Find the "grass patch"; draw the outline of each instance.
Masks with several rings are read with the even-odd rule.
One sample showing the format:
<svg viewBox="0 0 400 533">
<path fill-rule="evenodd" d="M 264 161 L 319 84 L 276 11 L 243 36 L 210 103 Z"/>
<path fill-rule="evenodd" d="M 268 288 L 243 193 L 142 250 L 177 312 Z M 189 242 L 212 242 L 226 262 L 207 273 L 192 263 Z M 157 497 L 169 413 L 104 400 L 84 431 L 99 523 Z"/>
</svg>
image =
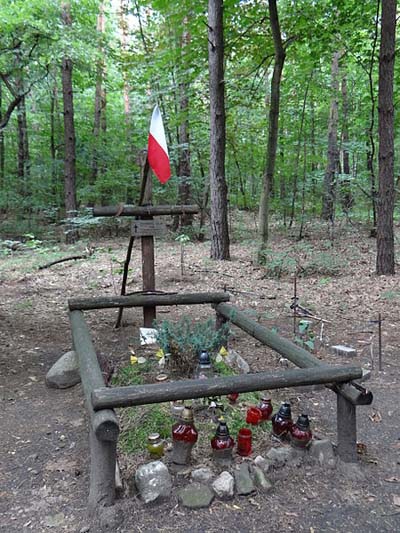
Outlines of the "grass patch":
<svg viewBox="0 0 400 533">
<path fill-rule="evenodd" d="M 121 411 L 121 425 L 122 429 L 119 441 L 119 445 L 122 451 L 126 453 L 136 453 L 145 451 L 147 442 L 147 438 L 150 433 L 159 433 L 163 440 L 171 436 L 171 429 L 174 422 L 170 414 L 170 409 L 169 404 L 156 404 L 156 405 L 126 408 Z"/>
</svg>

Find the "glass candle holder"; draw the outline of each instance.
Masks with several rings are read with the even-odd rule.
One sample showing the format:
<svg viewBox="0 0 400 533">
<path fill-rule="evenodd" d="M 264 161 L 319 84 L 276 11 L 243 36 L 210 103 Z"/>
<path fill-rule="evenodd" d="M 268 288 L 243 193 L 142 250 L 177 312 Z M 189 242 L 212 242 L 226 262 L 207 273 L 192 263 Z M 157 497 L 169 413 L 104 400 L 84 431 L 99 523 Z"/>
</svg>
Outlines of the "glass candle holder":
<svg viewBox="0 0 400 533">
<path fill-rule="evenodd" d="M 252 451 L 252 431 L 247 428 L 241 428 L 238 433 L 237 444 L 237 453 L 242 456 L 249 456 Z"/>
<path fill-rule="evenodd" d="M 271 419 L 271 417 L 273 410 L 271 399 L 263 397 L 260 402 L 258 406 L 262 413 L 262 421 L 267 421 Z"/>
<path fill-rule="evenodd" d="M 308 415 L 304 414 L 299 416 L 297 422 L 292 426 L 290 430 L 291 444 L 296 447 L 303 448 L 308 447 L 312 439 L 312 434 L 309 421 Z"/>
<path fill-rule="evenodd" d="M 238 399 L 239 395 L 239 393 L 232 393 L 227 396 L 228 400 L 231 404 L 235 404 Z"/>
<path fill-rule="evenodd" d="M 283 439 L 287 438 L 293 423 L 291 412 L 291 407 L 289 402 L 284 402 L 281 406 L 279 410 L 272 418 L 272 431 L 274 435 L 279 438 Z"/>
<path fill-rule="evenodd" d="M 164 446 L 159 434 L 157 433 L 153 433 L 148 436 L 147 449 L 149 453 L 151 458 L 157 459 L 163 456 L 164 452 Z"/>
<path fill-rule="evenodd" d="M 262 419 L 262 411 L 257 407 L 250 407 L 247 411 L 246 419 L 246 423 L 254 425 L 256 425 L 260 423 Z"/>
</svg>

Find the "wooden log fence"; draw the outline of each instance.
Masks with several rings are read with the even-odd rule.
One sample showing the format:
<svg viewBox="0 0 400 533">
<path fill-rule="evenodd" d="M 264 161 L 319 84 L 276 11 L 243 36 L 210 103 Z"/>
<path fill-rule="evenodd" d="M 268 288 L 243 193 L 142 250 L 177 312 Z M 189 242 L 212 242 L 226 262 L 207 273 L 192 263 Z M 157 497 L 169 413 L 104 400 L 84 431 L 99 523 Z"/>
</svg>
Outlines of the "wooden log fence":
<svg viewBox="0 0 400 533">
<path fill-rule="evenodd" d="M 213 306 L 217 313 L 259 341 L 263 344 L 268 346 L 300 368 L 308 368 L 319 367 L 328 368 L 329 366 L 325 363 L 319 360 L 306 350 L 256 322 L 250 318 L 243 312 L 231 305 L 223 302 Z M 342 395 L 348 401 L 355 405 L 368 405 L 372 403 L 372 393 L 368 391 L 364 391 L 361 387 L 357 387 L 350 384 L 345 384 L 340 386 L 334 385 L 331 387 L 336 392 Z"/>
<path fill-rule="evenodd" d="M 111 206 L 93 207 L 93 216 L 97 217 L 104 216 L 128 216 L 132 217 L 137 216 L 154 216 L 169 215 L 192 214 L 197 214 L 200 210 L 199 206 L 195 205 L 177 205 L 173 206 L 169 205 L 161 205 L 153 206 L 151 205 L 145 206 L 127 205 L 120 207 L 122 206 Z"/>
<path fill-rule="evenodd" d="M 112 505 L 115 494 L 116 445 L 120 429 L 113 408 L 165 402 L 180 399 L 190 399 L 262 390 L 318 384 L 325 384 L 337 393 L 337 452 L 342 461 L 353 462 L 357 460 L 356 441 L 356 406 L 372 403 L 372 394 L 351 381 L 362 377 L 362 368 L 342 366 L 337 367 L 324 364 L 304 349 L 285 339 L 249 318 L 246 314 L 227 303 L 230 294 L 224 293 L 154 294 L 145 294 L 69 300 L 70 318 L 74 348 L 78 357 L 86 405 L 90 420 L 90 433 L 89 437 L 91 458 L 90 473 L 89 509 L 93 513 L 99 505 Z M 225 322 L 229 321 L 291 361 L 300 368 L 290 370 L 224 377 L 205 380 L 186 380 L 156 384 L 106 388 L 87 325 L 84 319 L 83 310 L 122 307 L 138 307 L 170 305 L 187 305 L 211 303 L 216 312 L 216 326 L 221 327 Z"/>
<path fill-rule="evenodd" d="M 362 369 L 358 367 L 324 367 L 308 369 L 296 369 L 274 372 L 263 372 L 237 376 L 194 380 L 193 379 L 156 384 L 139 385 L 97 389 L 92 392 L 91 398 L 94 409 L 106 409 L 166 402 L 170 401 L 227 395 L 233 392 L 241 393 L 257 391 L 266 389 L 270 390 L 282 388 L 347 381 L 361 377 Z"/>
<path fill-rule="evenodd" d="M 224 291 L 219 293 L 197 293 L 175 294 L 142 294 L 122 296 L 117 296 L 77 299 L 70 299 L 68 303 L 70 311 L 77 310 L 90 310 L 107 308 L 130 307 L 142 307 L 165 306 L 181 305 L 210 304 L 229 301 L 229 294 Z"/>
<path fill-rule="evenodd" d="M 116 449 L 119 432 L 119 426 L 117 418 L 113 410 L 109 409 L 94 411 L 91 402 L 91 394 L 94 389 L 105 387 L 104 381 L 88 328 L 82 312 L 78 310 L 70 312 L 70 320 L 74 349 L 78 357 L 81 380 L 85 397 L 85 401 L 90 421 L 89 433 L 90 451 L 90 482 L 88 507 L 90 513 L 94 513 L 98 505 L 110 505 L 114 502 L 115 494 Z"/>
</svg>

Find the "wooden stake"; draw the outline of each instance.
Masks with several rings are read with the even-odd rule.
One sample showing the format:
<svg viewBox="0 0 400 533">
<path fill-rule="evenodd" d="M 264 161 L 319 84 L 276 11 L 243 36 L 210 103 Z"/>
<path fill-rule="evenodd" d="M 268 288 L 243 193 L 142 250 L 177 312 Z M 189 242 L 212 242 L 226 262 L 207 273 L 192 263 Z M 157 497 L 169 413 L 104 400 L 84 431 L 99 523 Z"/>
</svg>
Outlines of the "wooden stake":
<svg viewBox="0 0 400 533">
<path fill-rule="evenodd" d="M 357 440 L 356 436 L 357 432 L 356 427 L 356 406 L 354 405 L 341 395 L 337 394 L 337 451 L 341 460 L 345 462 L 357 462 Z"/>
<path fill-rule="evenodd" d="M 381 313 L 379 313 L 378 322 L 378 367 L 379 371 L 382 371 L 382 320 Z"/>
</svg>

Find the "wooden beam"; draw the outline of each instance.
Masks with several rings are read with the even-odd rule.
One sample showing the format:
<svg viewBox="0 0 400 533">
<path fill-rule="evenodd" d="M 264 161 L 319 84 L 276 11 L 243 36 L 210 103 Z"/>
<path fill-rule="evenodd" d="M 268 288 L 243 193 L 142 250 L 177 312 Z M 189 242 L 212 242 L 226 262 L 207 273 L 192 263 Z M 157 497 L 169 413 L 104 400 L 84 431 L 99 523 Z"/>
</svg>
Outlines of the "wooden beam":
<svg viewBox="0 0 400 533">
<path fill-rule="evenodd" d="M 102 216 L 152 216 L 169 215 L 192 214 L 197 214 L 200 210 L 199 206 L 195 205 L 163 205 L 151 206 L 153 205 L 143 206 L 125 205 L 122 210 L 119 205 L 113 206 L 93 207 L 93 216 L 99 217 Z"/>
<path fill-rule="evenodd" d="M 89 511 L 92 515 L 100 505 L 111 505 L 115 498 L 116 445 L 119 433 L 119 427 L 117 418 L 113 410 L 109 409 L 94 411 L 91 402 L 91 392 L 96 388 L 105 386 L 101 370 L 82 311 L 76 310 L 69 313 L 74 349 L 77 354 L 79 363 L 81 380 L 85 397 L 85 401 L 90 420 L 89 438 L 90 450 L 90 476 L 89 499 Z"/>
<path fill-rule="evenodd" d="M 97 437 L 103 440 L 112 441 L 117 441 L 119 432 L 119 427 L 117 418 L 114 412 L 110 411 L 102 413 L 94 413 L 91 404 L 91 394 L 94 389 L 105 386 L 103 377 L 93 345 L 88 328 L 81 311 L 72 311 L 70 314 L 70 319 L 74 349 L 78 357 L 80 374 L 87 407 L 91 420 L 91 424 Z"/>
<path fill-rule="evenodd" d="M 159 403 L 181 399 L 188 399 L 224 395 L 234 392 L 242 393 L 267 389 L 269 390 L 281 388 L 325 383 L 342 382 L 361 377 L 363 369 L 356 367 L 324 367 L 322 368 L 299 369 L 251 374 L 208 379 L 174 381 L 165 383 L 96 389 L 92 393 L 92 405 L 95 410 L 100 409 Z"/>
<path fill-rule="evenodd" d="M 341 460 L 345 462 L 357 462 L 357 436 L 356 421 L 356 406 L 354 405 L 341 395 L 337 394 L 337 453 Z"/>
<path fill-rule="evenodd" d="M 108 308 L 129 307 L 141 307 L 164 306 L 180 305 L 209 304 L 229 301 L 229 294 L 225 292 L 209 293 L 163 294 L 139 294 L 123 296 L 114 296 L 93 298 L 73 299 L 68 300 L 68 303 L 70 311 L 77 310 L 88 310 Z"/>
<path fill-rule="evenodd" d="M 216 311 L 253 337 L 283 356 L 300 368 L 327 367 L 326 363 L 319 360 L 307 351 L 299 346 L 268 329 L 251 319 L 243 312 L 231 305 L 226 303 L 220 303 L 213 306 Z M 372 403 L 373 396 L 371 392 L 360 390 L 351 384 L 344 384 L 331 387 L 335 392 L 339 393 L 356 405 L 368 405 Z"/>
</svg>

